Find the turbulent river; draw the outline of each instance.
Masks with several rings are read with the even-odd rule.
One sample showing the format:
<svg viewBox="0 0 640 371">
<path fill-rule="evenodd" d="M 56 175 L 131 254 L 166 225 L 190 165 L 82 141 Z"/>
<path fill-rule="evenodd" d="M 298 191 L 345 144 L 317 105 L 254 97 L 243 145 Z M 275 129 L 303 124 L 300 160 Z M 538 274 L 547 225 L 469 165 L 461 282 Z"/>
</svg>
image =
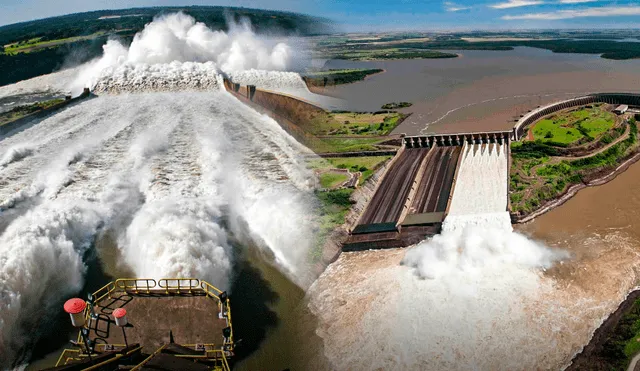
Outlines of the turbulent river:
<svg viewBox="0 0 640 371">
<path fill-rule="evenodd" d="M 97 236 L 108 231 L 115 235 L 122 260 L 137 277 L 197 276 L 228 289 L 233 256 L 230 238 L 245 240 L 264 248 L 284 270 L 299 278 L 296 270 L 305 259 L 312 237 L 311 225 L 313 176 L 298 155 L 306 150 L 285 133 L 273 120 L 255 113 L 223 91 L 207 93 L 162 93 L 98 97 L 74 106 L 0 142 L 0 153 L 4 154 L 0 171 L 0 200 L 4 210 L 1 215 L 0 289 L 3 308 L 1 316 L 3 355 L 20 346 L 46 313 L 41 305 L 58 304 L 63 297 L 82 288 L 84 271 L 83 257 Z"/>
</svg>

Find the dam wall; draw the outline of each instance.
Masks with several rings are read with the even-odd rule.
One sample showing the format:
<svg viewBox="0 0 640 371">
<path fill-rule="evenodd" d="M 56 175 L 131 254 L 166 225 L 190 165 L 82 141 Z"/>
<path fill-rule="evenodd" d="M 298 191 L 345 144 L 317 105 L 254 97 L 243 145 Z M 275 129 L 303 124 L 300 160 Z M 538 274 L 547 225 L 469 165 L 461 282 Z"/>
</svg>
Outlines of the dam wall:
<svg viewBox="0 0 640 371">
<path fill-rule="evenodd" d="M 67 96 L 64 101 L 47 108 L 41 110 L 30 114 L 0 126 L 0 136 L 6 135 L 13 131 L 18 129 L 36 119 L 43 118 L 51 114 L 72 104 L 89 97 L 91 93 L 89 89 L 85 88 L 82 94 L 74 98 Z"/>
<path fill-rule="evenodd" d="M 310 103 L 304 101 L 281 93 L 275 93 L 259 89 L 252 85 L 246 86 L 242 86 L 225 79 L 224 82 L 225 89 L 230 93 L 257 111 L 269 116 L 279 123 L 284 130 L 303 144 L 308 144 L 315 137 L 307 132 L 298 124 L 308 123 L 316 115 L 325 111 L 323 109 Z"/>
<path fill-rule="evenodd" d="M 523 116 L 514 126 L 513 133 L 514 140 L 520 140 L 524 134 L 527 128 L 540 119 L 557 111 L 584 105 L 596 103 L 604 103 L 617 105 L 624 104 L 631 106 L 640 106 L 640 94 L 622 93 L 596 93 L 559 102 L 556 102 L 536 109 Z"/>
<path fill-rule="evenodd" d="M 411 136 L 405 136 L 403 139 L 403 145 L 409 148 L 430 148 L 436 146 L 461 146 L 466 143 L 468 144 L 497 143 L 501 144 L 508 143 L 513 137 L 513 133 L 510 131 L 494 131 L 490 132 L 463 133 L 451 134 L 438 134 Z"/>
</svg>

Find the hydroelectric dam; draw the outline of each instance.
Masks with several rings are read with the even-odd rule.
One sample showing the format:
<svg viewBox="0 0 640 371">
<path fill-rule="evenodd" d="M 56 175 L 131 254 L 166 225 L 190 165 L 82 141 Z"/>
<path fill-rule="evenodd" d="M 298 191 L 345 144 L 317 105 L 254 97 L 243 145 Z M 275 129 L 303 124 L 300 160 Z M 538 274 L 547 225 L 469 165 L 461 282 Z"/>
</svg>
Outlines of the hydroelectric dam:
<svg viewBox="0 0 640 371">
<path fill-rule="evenodd" d="M 508 209 L 508 175 L 510 153 L 509 144 L 513 137 L 513 131 L 498 131 L 496 132 L 466 133 L 439 135 L 407 136 L 403 138 L 402 146 L 387 168 L 367 206 L 360 216 L 348 239 L 343 246 L 343 251 L 404 247 L 417 243 L 446 229 L 454 229 L 469 222 L 478 223 L 483 220 L 495 223 L 496 219 L 505 224 L 510 224 Z"/>
</svg>

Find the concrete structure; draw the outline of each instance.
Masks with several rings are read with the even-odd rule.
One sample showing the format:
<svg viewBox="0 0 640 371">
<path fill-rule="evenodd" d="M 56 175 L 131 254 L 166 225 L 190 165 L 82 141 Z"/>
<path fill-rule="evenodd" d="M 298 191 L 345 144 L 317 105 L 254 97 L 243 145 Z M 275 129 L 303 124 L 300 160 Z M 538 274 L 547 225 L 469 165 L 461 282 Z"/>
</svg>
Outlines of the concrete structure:
<svg viewBox="0 0 640 371">
<path fill-rule="evenodd" d="M 628 111 L 629 107 L 630 106 L 626 105 L 622 104 L 624 105 L 620 105 L 613 110 L 613 112 L 619 115 L 626 113 Z"/>
<path fill-rule="evenodd" d="M 597 93 L 589 95 L 575 98 L 564 101 L 554 103 L 538 108 L 524 115 L 515 125 L 513 131 L 513 140 L 520 140 L 527 128 L 534 123 L 543 117 L 557 111 L 574 107 L 601 102 L 609 104 L 633 106 L 640 106 L 640 94 L 622 93 Z"/>
<path fill-rule="evenodd" d="M 413 136 L 405 136 L 403 139 L 403 144 L 408 148 L 430 148 L 436 146 L 460 146 L 466 143 L 471 144 L 475 144 L 500 143 L 498 144 L 508 143 L 513 137 L 513 133 L 509 131 L 494 131 L 492 132 L 470 133 L 446 134 L 437 134 Z"/>
</svg>

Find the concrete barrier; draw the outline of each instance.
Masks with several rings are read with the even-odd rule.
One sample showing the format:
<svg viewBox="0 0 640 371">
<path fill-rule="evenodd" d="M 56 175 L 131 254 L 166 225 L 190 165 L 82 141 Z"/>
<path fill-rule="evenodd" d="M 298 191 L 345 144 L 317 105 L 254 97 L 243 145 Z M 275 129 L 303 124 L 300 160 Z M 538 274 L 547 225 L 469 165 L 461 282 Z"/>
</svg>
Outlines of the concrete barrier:
<svg viewBox="0 0 640 371">
<path fill-rule="evenodd" d="M 467 144 L 509 143 L 509 142 L 513 137 L 512 131 L 493 131 L 489 132 L 464 133 L 448 134 L 438 134 L 411 136 L 407 136 L 403 137 L 403 145 L 409 148 L 430 148 L 434 146 L 461 146 L 466 143 Z"/>
</svg>

